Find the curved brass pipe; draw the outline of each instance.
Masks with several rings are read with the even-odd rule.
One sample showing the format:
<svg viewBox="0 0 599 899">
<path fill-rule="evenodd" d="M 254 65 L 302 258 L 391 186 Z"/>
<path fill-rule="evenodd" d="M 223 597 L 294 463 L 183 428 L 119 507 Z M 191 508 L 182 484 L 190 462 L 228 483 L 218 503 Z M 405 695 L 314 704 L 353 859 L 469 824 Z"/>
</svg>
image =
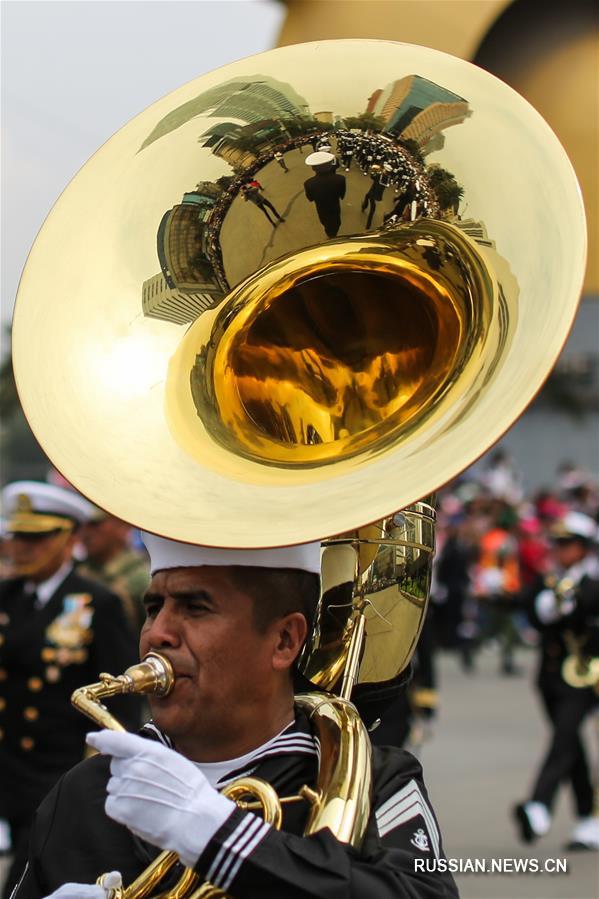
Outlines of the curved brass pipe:
<svg viewBox="0 0 599 899">
<path fill-rule="evenodd" d="M 590 657 L 580 653 L 576 653 L 567 656 L 562 665 L 562 677 L 565 682 L 571 686 L 577 688 L 593 687 L 599 693 L 599 657 Z"/>
</svg>

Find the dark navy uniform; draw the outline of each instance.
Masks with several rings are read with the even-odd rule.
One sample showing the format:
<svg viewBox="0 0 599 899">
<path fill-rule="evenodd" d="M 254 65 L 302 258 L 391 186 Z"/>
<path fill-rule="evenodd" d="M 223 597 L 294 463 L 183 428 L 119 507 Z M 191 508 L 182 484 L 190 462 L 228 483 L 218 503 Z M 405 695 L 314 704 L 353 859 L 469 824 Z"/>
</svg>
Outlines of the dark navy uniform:
<svg viewBox="0 0 599 899">
<path fill-rule="evenodd" d="M 444 857 L 438 825 L 428 800 L 419 763 L 403 749 L 373 749 L 374 787 L 372 809 L 362 850 L 356 851 L 337 841 L 327 829 L 306 837 L 302 836 L 307 815 L 307 802 L 284 805 L 283 829 L 279 832 L 252 814 L 236 809 L 208 844 L 195 866 L 199 875 L 239 899 L 328 899 L 440 899 L 459 895 L 450 874 L 433 871 L 432 860 Z M 14 899 L 41 899 L 66 882 L 93 883 L 101 873 L 120 869 L 125 886 L 132 883 L 158 851 L 137 839 L 124 827 L 109 819 L 104 812 L 110 758 L 97 756 L 82 763 L 65 775 L 39 809 L 33 827 L 29 864 Z M 269 781 L 281 796 L 295 793 L 304 784 L 314 785 L 317 768 L 318 745 L 302 715 L 244 769 L 229 774 L 219 785 L 248 772 Z M 163 735 L 146 725 L 145 734 L 169 742 Z M 426 860 L 429 865 L 417 865 L 415 860 Z"/>
<path fill-rule="evenodd" d="M 330 238 L 336 237 L 340 227 L 341 220 L 340 201 L 344 198 L 346 190 L 346 180 L 344 176 L 336 173 L 332 170 L 318 172 L 304 182 L 305 195 L 308 201 L 315 203 L 318 217 L 325 230 L 326 235 Z"/>
<path fill-rule="evenodd" d="M 41 801 L 63 773 L 84 757 L 85 735 L 94 725 L 71 706 L 70 696 L 77 687 L 97 681 L 101 671 L 119 674 L 138 660 L 136 642 L 125 619 L 120 599 L 100 585 L 79 576 L 71 570 L 42 608 L 36 608 L 36 596 L 26 590 L 23 577 L 0 583 L 0 764 L 2 780 L 0 795 L 0 817 L 8 820 L 11 826 L 15 856 L 14 869 L 22 868 L 30 819 Z M 127 726 L 139 727 L 139 698 L 115 700 L 117 713 Z"/>
<path fill-rule="evenodd" d="M 553 729 L 551 742 L 533 788 L 532 800 L 543 803 L 551 810 L 560 783 L 569 781 L 572 787 L 579 817 L 591 816 L 593 806 L 593 790 L 587 758 L 579 733 L 579 729 L 585 716 L 599 704 L 599 696 L 592 687 L 575 688 L 566 683 L 562 676 L 562 665 L 570 651 L 569 638 L 580 640 L 583 653 L 592 656 L 599 656 L 599 580 L 585 575 L 576 587 L 574 607 L 570 613 L 547 625 L 540 620 L 535 610 L 534 599 L 546 585 L 541 577 L 529 589 L 529 619 L 539 631 L 541 639 L 541 649 L 537 683 L 545 710 Z"/>
</svg>

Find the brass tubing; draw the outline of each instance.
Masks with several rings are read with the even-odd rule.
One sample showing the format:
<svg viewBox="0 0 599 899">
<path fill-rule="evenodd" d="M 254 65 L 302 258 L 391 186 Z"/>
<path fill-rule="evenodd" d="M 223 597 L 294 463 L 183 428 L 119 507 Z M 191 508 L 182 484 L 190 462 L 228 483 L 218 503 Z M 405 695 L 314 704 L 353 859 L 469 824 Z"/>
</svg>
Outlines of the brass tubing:
<svg viewBox="0 0 599 899">
<path fill-rule="evenodd" d="M 160 894 L 154 899 L 183 899 L 188 895 L 189 891 L 198 885 L 199 877 L 195 871 L 191 868 L 186 868 L 178 882 L 171 890 Z"/>
<path fill-rule="evenodd" d="M 164 876 L 178 861 L 178 856 L 175 852 L 163 851 L 157 856 L 129 886 L 122 891 L 122 899 L 145 899 L 158 884 Z"/>
<path fill-rule="evenodd" d="M 349 700 L 353 689 L 357 681 L 364 641 L 366 620 L 363 612 L 360 612 L 354 620 L 352 630 L 351 640 L 345 669 L 339 695 L 341 699 Z"/>
</svg>

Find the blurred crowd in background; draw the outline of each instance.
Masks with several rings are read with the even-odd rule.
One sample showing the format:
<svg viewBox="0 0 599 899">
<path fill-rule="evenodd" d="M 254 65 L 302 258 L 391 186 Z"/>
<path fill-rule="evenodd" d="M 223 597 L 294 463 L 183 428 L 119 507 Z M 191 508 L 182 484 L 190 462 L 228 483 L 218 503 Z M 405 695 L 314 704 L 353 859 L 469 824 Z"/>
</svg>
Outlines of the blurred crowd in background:
<svg viewBox="0 0 599 899">
<path fill-rule="evenodd" d="M 556 473 L 554 483 L 528 494 L 518 467 L 507 451 L 500 450 L 491 455 L 486 465 L 474 466 L 438 493 L 436 502 L 438 519 L 436 555 L 430 601 L 428 627 L 433 648 L 457 652 L 465 670 L 475 671 L 477 653 L 491 646 L 498 649 L 499 673 L 507 676 L 519 674 L 518 651 L 537 645 L 537 633 L 529 624 L 521 596 L 539 575 L 544 576 L 555 568 L 552 552 L 551 529 L 571 510 L 599 519 L 599 485 L 596 478 L 573 462 L 564 461 Z M 150 577 L 146 553 L 137 530 L 98 509 L 94 517 L 80 529 L 75 554 L 78 573 L 99 582 L 121 597 L 126 616 L 137 633 L 144 618 L 142 597 Z M 0 567 L 1 577 L 11 576 L 11 541 L 3 534 Z M 48 483 L 68 486 L 56 471 L 49 471 Z"/>
<path fill-rule="evenodd" d="M 519 674 L 518 649 L 536 646 L 539 636 L 529 623 L 522 597 L 539 576 L 546 576 L 556 568 L 551 537 L 554 526 L 573 510 L 596 520 L 599 513 L 599 486 L 595 477 L 570 461 L 563 461 L 553 483 L 529 495 L 517 465 L 506 451 L 496 451 L 486 466 L 471 469 L 441 491 L 437 501 L 438 520 L 436 557 L 431 595 L 431 613 L 434 643 L 438 647 L 459 652 L 465 669 L 475 671 L 477 652 L 493 644 L 498 647 L 499 672 L 507 676 Z"/>
<path fill-rule="evenodd" d="M 550 750 L 537 779 L 541 785 L 529 801 L 516 806 L 515 815 L 525 843 L 548 833 L 554 796 L 560 783 L 572 779 L 579 815 L 569 848 L 599 849 L 599 818 L 592 813 L 594 785 L 577 730 L 587 713 L 598 706 L 593 685 L 580 690 L 564 684 L 559 670 L 569 648 L 564 628 L 574 627 L 588 646 L 596 611 L 599 486 L 593 475 L 571 462 L 561 463 L 552 485 L 528 495 L 516 462 L 500 449 L 441 490 L 436 499 L 439 521 L 429 609 L 414 657 L 414 678 L 387 709 L 372 733 L 373 744 L 417 747 L 430 733 L 429 721 L 436 715 L 438 688 L 435 660 L 438 650 L 456 653 L 466 673 L 475 674 L 480 653 L 492 650 L 499 676 L 515 677 L 530 669 L 520 654 L 537 648 L 541 664 L 540 691 L 554 729 Z M 138 531 L 75 494 L 56 471 L 51 470 L 46 483 L 20 481 L 6 486 L 0 562 L 0 759 L 14 786 L 0 801 L 0 854 L 10 852 L 13 862 L 5 886 L 5 896 L 25 864 L 31 815 L 59 775 L 80 760 L 89 723 L 69 707 L 73 689 L 92 682 L 105 670 L 117 676 L 137 660 L 137 639 L 144 617 L 143 597 L 150 578 L 148 559 Z M 131 697 L 116 717 L 134 731 L 148 715 L 144 704 Z M 551 576 L 574 576 L 577 560 L 579 585 L 590 584 L 590 595 L 561 595 Z M 537 604 L 550 598 L 551 610 Z"/>
</svg>

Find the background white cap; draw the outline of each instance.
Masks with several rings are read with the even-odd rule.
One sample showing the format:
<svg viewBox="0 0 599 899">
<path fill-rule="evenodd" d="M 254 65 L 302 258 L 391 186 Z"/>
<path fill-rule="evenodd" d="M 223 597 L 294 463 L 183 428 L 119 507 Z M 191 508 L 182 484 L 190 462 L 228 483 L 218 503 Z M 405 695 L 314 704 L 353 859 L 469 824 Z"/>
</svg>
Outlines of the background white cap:
<svg viewBox="0 0 599 899">
<path fill-rule="evenodd" d="M 597 525 L 591 517 L 579 512 L 571 511 L 566 514 L 563 518 L 556 522 L 552 530 L 552 536 L 556 539 L 567 539 L 570 537 L 578 537 L 590 541 L 596 541 L 599 535 Z"/>
<path fill-rule="evenodd" d="M 320 565 L 321 547 L 320 542 L 301 544 L 287 547 L 255 550 L 204 547 L 170 540 L 148 533 L 143 532 L 141 536 L 150 557 L 152 574 L 165 569 L 207 566 L 252 566 L 268 568 L 293 568 L 320 574 Z"/>
<path fill-rule="evenodd" d="M 26 496 L 31 510 L 26 514 L 42 516 L 55 516 L 72 519 L 81 525 L 92 518 L 95 507 L 80 495 L 71 490 L 44 482 L 28 481 L 17 481 L 6 485 L 2 492 L 2 513 L 7 522 L 7 530 L 13 530 L 10 519 L 17 513 L 20 497 Z"/>
</svg>

